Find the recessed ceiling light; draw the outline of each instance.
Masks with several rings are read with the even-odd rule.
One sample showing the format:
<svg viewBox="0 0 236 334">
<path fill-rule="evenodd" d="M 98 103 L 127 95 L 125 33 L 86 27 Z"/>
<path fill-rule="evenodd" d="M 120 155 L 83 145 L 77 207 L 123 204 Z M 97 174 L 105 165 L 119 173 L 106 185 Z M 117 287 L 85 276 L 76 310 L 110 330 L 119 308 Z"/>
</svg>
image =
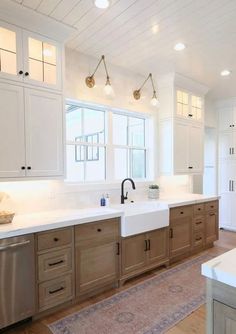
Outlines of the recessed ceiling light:
<svg viewBox="0 0 236 334">
<path fill-rule="evenodd" d="M 174 47 L 175 50 L 177 51 L 181 51 L 185 49 L 186 48 L 185 44 L 184 44 L 180 42 L 181 43 L 177 43 Z"/>
<path fill-rule="evenodd" d="M 157 34 L 159 31 L 159 26 L 160 25 L 156 24 L 152 26 L 152 30 L 153 34 Z"/>
<path fill-rule="evenodd" d="M 109 0 L 95 0 L 94 3 L 97 8 L 104 9 L 108 8 L 110 4 Z"/>
<path fill-rule="evenodd" d="M 230 71 L 226 69 L 221 71 L 221 76 L 227 76 L 231 74 L 231 71 Z"/>
</svg>

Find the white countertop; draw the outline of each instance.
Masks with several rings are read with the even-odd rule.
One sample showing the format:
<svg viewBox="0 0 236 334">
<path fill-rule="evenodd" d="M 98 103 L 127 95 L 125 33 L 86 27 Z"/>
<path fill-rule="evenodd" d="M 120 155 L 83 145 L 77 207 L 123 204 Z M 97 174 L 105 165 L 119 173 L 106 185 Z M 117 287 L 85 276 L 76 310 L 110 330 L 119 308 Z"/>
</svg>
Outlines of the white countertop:
<svg viewBox="0 0 236 334">
<path fill-rule="evenodd" d="M 124 214 L 124 210 L 116 208 L 107 207 L 98 207 L 96 208 L 59 210 L 20 215 L 15 215 L 12 223 L 0 225 L 0 239 L 43 231 L 86 223 L 123 216 Z M 185 205 L 195 204 L 200 202 L 204 202 L 218 199 L 218 196 L 209 196 L 194 194 L 180 194 L 182 195 L 162 196 L 158 202 L 167 204 L 169 208 Z"/>
<path fill-rule="evenodd" d="M 203 264 L 202 265 L 202 270 L 201 268 L 202 275 L 208 278 L 213 279 L 215 280 L 233 287 L 236 287 L 236 248 L 234 249 L 229 251 Z"/>
</svg>

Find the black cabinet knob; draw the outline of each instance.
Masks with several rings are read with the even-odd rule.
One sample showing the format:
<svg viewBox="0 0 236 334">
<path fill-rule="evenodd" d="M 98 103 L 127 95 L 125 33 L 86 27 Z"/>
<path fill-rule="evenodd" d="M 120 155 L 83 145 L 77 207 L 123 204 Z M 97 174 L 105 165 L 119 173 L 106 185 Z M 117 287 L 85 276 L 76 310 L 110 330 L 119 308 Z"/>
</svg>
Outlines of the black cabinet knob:
<svg viewBox="0 0 236 334">
<path fill-rule="evenodd" d="M 29 76 L 29 72 L 25 72 L 25 76 Z"/>
<path fill-rule="evenodd" d="M 192 114 L 188 114 L 189 118 L 190 117 L 194 116 Z"/>
<path fill-rule="evenodd" d="M 22 165 L 21 170 L 25 170 L 25 166 L 23 166 Z"/>
<path fill-rule="evenodd" d="M 20 75 L 24 74 L 23 73 L 23 71 L 21 70 L 17 73 Z"/>
<path fill-rule="evenodd" d="M 98 227 L 97 232 L 101 232 L 102 231 L 100 227 L 99 229 Z"/>
<path fill-rule="evenodd" d="M 53 240 L 56 242 L 60 241 L 58 240 L 60 239 L 56 237 L 55 236 Z"/>
<path fill-rule="evenodd" d="M 28 165 L 27 170 L 31 170 L 31 166 L 29 166 Z"/>
<path fill-rule="evenodd" d="M 193 169 L 193 167 L 191 166 L 187 167 L 190 169 Z"/>
</svg>

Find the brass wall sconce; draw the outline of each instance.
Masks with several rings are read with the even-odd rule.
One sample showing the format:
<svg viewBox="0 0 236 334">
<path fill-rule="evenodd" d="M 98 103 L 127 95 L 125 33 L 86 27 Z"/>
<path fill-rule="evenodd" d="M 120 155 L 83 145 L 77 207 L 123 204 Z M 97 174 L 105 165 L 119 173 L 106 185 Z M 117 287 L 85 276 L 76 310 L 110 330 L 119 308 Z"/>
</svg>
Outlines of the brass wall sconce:
<svg viewBox="0 0 236 334">
<path fill-rule="evenodd" d="M 159 106 L 159 102 L 157 98 L 157 95 L 153 80 L 152 73 L 150 73 L 147 78 L 146 78 L 144 82 L 138 90 L 134 90 L 133 95 L 136 100 L 139 100 L 141 97 L 141 91 L 144 86 L 149 79 L 151 80 L 151 82 L 153 90 L 153 95 L 151 101 L 150 100 L 151 105 L 156 107 Z"/>
<path fill-rule="evenodd" d="M 86 78 L 85 80 L 87 87 L 92 88 L 95 86 L 95 75 L 101 63 L 103 62 L 106 74 L 106 81 L 104 89 L 105 94 L 107 95 L 111 95 L 113 92 L 113 90 L 111 84 L 110 79 L 107 68 L 105 60 L 105 56 L 103 55 L 102 54 L 101 58 L 92 75 L 87 77 Z"/>
</svg>

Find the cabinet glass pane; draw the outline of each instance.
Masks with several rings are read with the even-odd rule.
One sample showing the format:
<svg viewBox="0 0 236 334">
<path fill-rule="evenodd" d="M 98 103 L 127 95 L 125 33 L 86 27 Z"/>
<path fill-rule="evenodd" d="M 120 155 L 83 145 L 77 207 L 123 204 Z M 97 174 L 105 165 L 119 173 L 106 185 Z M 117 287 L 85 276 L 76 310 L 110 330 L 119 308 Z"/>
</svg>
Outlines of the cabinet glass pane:
<svg viewBox="0 0 236 334">
<path fill-rule="evenodd" d="M 45 83 L 55 85 L 56 83 L 57 76 L 56 67 L 55 65 L 51 65 L 51 64 L 44 63 L 44 80 L 43 80 Z"/>
<path fill-rule="evenodd" d="M 136 178 L 144 178 L 146 177 L 146 173 L 145 166 L 146 165 L 145 160 L 146 159 L 145 154 L 145 150 L 138 150 L 135 149 L 131 150 L 131 158 L 132 164 L 131 177 Z"/>
<path fill-rule="evenodd" d="M 6 29 L 2 27 L 0 27 L 0 49 L 2 49 L 16 53 L 16 33 L 13 31 Z"/>
<path fill-rule="evenodd" d="M 46 62 L 50 64 L 56 65 L 56 47 L 47 43 L 43 43 L 43 54 L 44 62 Z"/>
<path fill-rule="evenodd" d="M 35 59 L 41 61 L 43 60 L 43 52 L 42 54 L 43 47 L 43 43 L 41 41 L 31 38 L 30 37 L 28 41 L 29 45 L 28 47 L 29 49 L 29 56 L 31 59 Z"/>
<path fill-rule="evenodd" d="M 31 79 L 39 81 L 43 81 L 43 63 L 39 61 L 31 59 L 29 59 L 29 71 Z"/>
<path fill-rule="evenodd" d="M 129 117 L 129 145 L 132 146 L 143 147 L 145 144 L 145 123 L 144 119 L 137 118 L 133 117 Z"/>
<path fill-rule="evenodd" d="M 127 156 L 128 152 L 127 149 L 117 148 L 114 151 L 114 160 L 115 178 L 116 180 L 120 180 L 126 178 L 128 175 L 127 160 L 128 162 Z"/>
<path fill-rule="evenodd" d="M 183 102 L 182 97 L 182 92 L 181 91 L 177 91 L 177 102 L 183 103 L 181 102 Z"/>
<path fill-rule="evenodd" d="M 11 74 L 16 75 L 17 73 L 17 66 L 16 45 L 16 33 L 13 31 L 0 27 L 0 71 L 2 72 Z"/>
<path fill-rule="evenodd" d="M 0 68 L 1 72 L 7 73 L 11 74 L 16 75 L 17 71 L 17 64 L 16 55 L 15 53 L 7 52 L 9 51 L 0 50 L 0 61 L 1 59 Z"/>
<path fill-rule="evenodd" d="M 188 94 L 184 92 L 183 93 L 183 104 L 188 104 Z"/>
<path fill-rule="evenodd" d="M 128 117 L 123 115 L 115 114 L 113 114 L 113 144 L 120 145 L 127 145 L 128 141 L 127 135 L 128 129 Z"/>
<path fill-rule="evenodd" d="M 48 84 L 55 85 L 57 81 L 56 53 L 56 47 L 50 44 L 33 38 L 28 38 L 28 43 L 29 65 L 29 70 L 31 79 L 47 83 Z M 38 61 L 41 65 L 38 64 L 34 61 Z"/>
<path fill-rule="evenodd" d="M 189 113 L 189 106 L 187 105 L 183 105 L 183 110 L 182 115 L 185 117 L 187 117 Z"/>
</svg>

